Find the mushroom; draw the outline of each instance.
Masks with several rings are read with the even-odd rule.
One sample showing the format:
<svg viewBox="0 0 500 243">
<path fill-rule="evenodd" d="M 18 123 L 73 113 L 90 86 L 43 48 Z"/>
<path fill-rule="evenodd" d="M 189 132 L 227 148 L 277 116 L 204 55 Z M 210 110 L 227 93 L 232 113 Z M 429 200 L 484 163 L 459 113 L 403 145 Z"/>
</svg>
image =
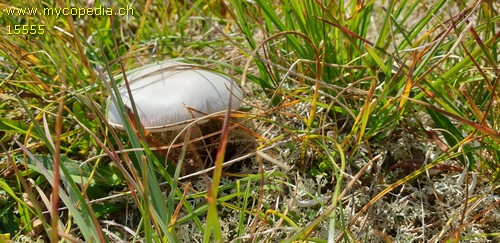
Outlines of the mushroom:
<svg viewBox="0 0 500 243">
<path fill-rule="evenodd" d="M 240 107 L 243 95 L 241 90 L 229 76 L 193 65 L 172 61 L 166 61 L 132 70 L 127 75 L 131 91 L 140 121 L 147 132 L 160 132 L 180 130 L 198 118 L 197 124 L 205 123 L 207 119 L 198 119 L 207 115 L 227 110 L 231 103 L 231 109 L 236 109 Z M 108 123 L 116 128 L 124 129 L 124 124 L 120 116 L 120 111 L 110 95 L 108 99 Z M 125 106 L 131 108 L 131 101 L 126 86 L 122 85 L 118 89 Z"/>
</svg>

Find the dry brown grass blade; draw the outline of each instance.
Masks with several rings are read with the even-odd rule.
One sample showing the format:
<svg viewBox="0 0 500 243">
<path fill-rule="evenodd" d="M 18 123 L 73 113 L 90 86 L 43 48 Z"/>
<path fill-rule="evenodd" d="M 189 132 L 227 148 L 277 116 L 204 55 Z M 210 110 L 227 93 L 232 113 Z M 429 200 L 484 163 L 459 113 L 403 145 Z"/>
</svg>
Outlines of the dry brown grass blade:
<svg viewBox="0 0 500 243">
<path fill-rule="evenodd" d="M 190 187 L 191 183 L 189 181 L 184 188 L 183 194 L 173 214 L 169 224 L 169 227 L 172 227 L 175 223 L 176 222 L 182 208 L 184 200 L 186 199 L 186 196 Z M 170 230 L 174 229 L 172 228 L 168 229 Z"/>
<path fill-rule="evenodd" d="M 452 232 L 446 237 L 441 241 L 444 242 L 445 242 L 454 236 L 458 236 L 460 232 L 461 231 L 468 225 L 474 222 L 475 222 L 481 217 L 499 205 L 500 205 L 500 201 L 497 200 L 486 208 L 477 214 L 471 219 L 467 222 L 462 224 L 456 229 Z M 459 237 L 457 237 L 456 242 L 459 242 Z"/>
<path fill-rule="evenodd" d="M 62 89 L 61 93 L 58 99 L 57 98 L 58 104 L 57 114 L 55 122 L 55 140 L 53 158 L 54 156 L 54 166 L 53 175 L 54 179 L 53 186 L 51 202 L 52 204 L 52 214 L 51 212 L 52 220 L 51 225 L 52 229 L 51 240 L 56 243 L 59 239 L 59 233 L 58 229 L 59 219 L 59 210 L 58 212 L 59 202 L 60 198 L 59 197 L 60 174 L 61 154 L 61 137 L 63 133 L 62 129 L 63 123 L 63 116 L 65 104 L 65 96 L 66 90 Z M 66 86 L 66 80 L 64 74 L 60 73 L 60 78 L 62 82 L 62 86 Z M 65 65 L 62 63 L 61 70 L 65 70 Z M 104 241 L 104 238 L 99 239 Z M 103 235 L 98 235 L 101 237 Z"/>
<path fill-rule="evenodd" d="M 347 35 L 350 36 L 354 37 L 372 46 L 373 46 L 373 43 L 357 34 L 346 28 L 338 24 L 325 19 L 319 18 L 317 18 L 324 22 L 329 24 L 337 28 Z M 379 49 L 380 48 L 375 47 L 375 48 Z"/>
<path fill-rule="evenodd" d="M 408 99 L 411 100 L 411 101 L 425 107 L 433 110 L 442 114 L 450 117 L 457 120 L 462 123 L 472 127 L 485 134 L 490 136 L 495 139 L 495 140 L 500 141 L 500 132 L 495 131 L 489 127 L 471 121 L 440 108 L 434 106 L 428 103 L 418 100 L 410 98 Z"/>
<path fill-rule="evenodd" d="M 375 80 L 373 80 L 369 90 L 366 98 L 365 103 L 358 115 L 354 123 L 353 127 L 357 127 L 359 122 L 361 122 L 361 125 L 360 123 L 361 128 L 357 134 L 355 144 L 359 145 L 363 139 L 364 137 L 365 129 L 368 121 L 368 117 L 371 111 L 371 108 L 375 105 L 376 101 L 376 99 L 372 99 L 374 94 L 377 83 Z"/>
<path fill-rule="evenodd" d="M 414 84 L 413 80 L 413 76 L 415 67 L 420 60 L 417 57 L 417 52 L 413 52 L 413 59 L 409 66 L 408 72 L 406 74 L 407 79 L 405 83 L 404 90 L 399 103 L 399 108 L 400 112 L 402 112 L 405 104 L 408 99 L 409 98 L 411 89 L 412 89 Z"/>
</svg>

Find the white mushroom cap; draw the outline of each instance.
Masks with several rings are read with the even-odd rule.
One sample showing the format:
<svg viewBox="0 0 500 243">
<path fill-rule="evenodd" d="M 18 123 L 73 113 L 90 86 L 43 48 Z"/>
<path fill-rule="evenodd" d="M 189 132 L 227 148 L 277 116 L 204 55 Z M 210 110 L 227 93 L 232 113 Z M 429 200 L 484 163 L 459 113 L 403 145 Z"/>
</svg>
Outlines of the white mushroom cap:
<svg viewBox="0 0 500 243">
<path fill-rule="evenodd" d="M 140 120 L 145 129 L 151 132 L 157 132 L 173 130 L 182 128 L 194 118 L 198 118 L 205 115 L 227 110 L 231 98 L 231 109 L 236 109 L 240 107 L 243 95 L 241 91 L 229 76 L 187 64 L 171 61 L 161 63 L 132 70 L 127 77 Z M 124 127 L 116 105 L 109 96 L 108 122 L 114 127 L 123 129 Z M 126 107 L 132 107 L 126 88 L 123 84 L 118 90 Z"/>
</svg>

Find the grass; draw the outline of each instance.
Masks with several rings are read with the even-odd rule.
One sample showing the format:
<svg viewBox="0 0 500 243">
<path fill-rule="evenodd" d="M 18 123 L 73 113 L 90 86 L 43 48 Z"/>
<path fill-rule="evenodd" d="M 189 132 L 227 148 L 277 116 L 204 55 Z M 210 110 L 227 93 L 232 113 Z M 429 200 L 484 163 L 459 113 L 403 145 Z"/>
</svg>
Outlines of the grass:
<svg viewBox="0 0 500 243">
<path fill-rule="evenodd" d="M 57 7 L 86 7 L 83 2 L 61 1 L 17 1 L 1 4 L 0 73 L 0 139 L 2 150 L 0 161 L 0 241 L 121 241 L 174 242 L 195 240 L 207 242 L 293 241 L 332 242 L 452 241 L 495 242 L 500 238 L 499 199 L 500 154 L 499 71 L 499 5 L 493 1 L 468 3 L 443 1 L 270 1 L 170 1 L 163 5 L 151 1 L 141 4 L 118 0 L 109 8 L 131 6 L 134 12 L 125 16 L 69 16 L 8 14 L 5 9 Z M 188 172 L 184 169 L 195 158 L 188 142 L 178 143 L 168 157 L 149 142 L 133 111 L 124 131 L 115 130 L 106 121 L 106 99 L 123 81 L 121 77 L 124 72 L 153 62 L 174 58 L 214 68 L 234 77 L 245 91 L 245 109 L 219 116 L 225 127 L 208 139 L 214 164 L 207 163 L 207 170 Z M 42 26 L 43 34 L 8 34 L 16 24 Z M 125 117 L 127 112 L 120 98 L 114 97 Z M 94 7 L 106 3 L 95 1 Z"/>
</svg>

